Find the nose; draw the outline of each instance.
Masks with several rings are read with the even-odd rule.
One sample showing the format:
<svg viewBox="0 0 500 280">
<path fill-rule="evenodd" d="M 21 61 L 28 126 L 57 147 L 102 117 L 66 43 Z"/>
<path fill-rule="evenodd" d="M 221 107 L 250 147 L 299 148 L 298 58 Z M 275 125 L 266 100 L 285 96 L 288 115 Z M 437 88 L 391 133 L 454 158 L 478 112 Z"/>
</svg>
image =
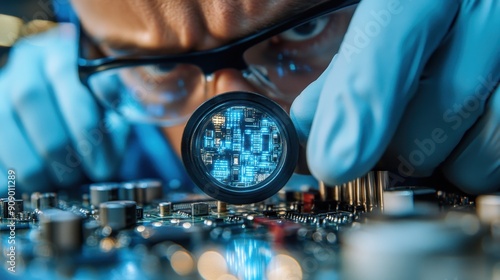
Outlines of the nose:
<svg viewBox="0 0 500 280">
<path fill-rule="evenodd" d="M 213 96 L 227 92 L 234 91 L 248 91 L 252 92 L 259 93 L 258 89 L 251 84 L 243 77 L 241 72 L 237 70 L 233 69 L 223 69 L 214 73 L 211 80 L 209 84 L 208 92 L 210 96 Z"/>
<path fill-rule="evenodd" d="M 252 92 L 266 96 L 279 104 L 285 111 L 289 112 L 291 104 L 282 100 L 274 98 L 266 94 L 265 90 L 262 89 L 254 85 L 242 76 L 242 72 L 234 69 L 221 69 L 213 74 L 211 79 L 208 85 L 208 93 L 210 97 L 227 92 L 232 91 L 247 91 Z"/>
</svg>

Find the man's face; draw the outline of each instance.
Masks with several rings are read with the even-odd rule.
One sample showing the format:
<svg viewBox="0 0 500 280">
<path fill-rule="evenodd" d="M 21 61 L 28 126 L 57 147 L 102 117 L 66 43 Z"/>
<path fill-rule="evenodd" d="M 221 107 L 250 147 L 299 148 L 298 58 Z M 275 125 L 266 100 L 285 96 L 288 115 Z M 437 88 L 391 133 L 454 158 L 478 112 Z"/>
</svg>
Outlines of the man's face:
<svg viewBox="0 0 500 280">
<path fill-rule="evenodd" d="M 116 1 L 86 0 L 84 1 L 73 1 L 73 6 L 78 14 L 83 27 L 103 53 L 110 56 L 139 56 L 177 54 L 206 50 L 221 46 L 235 39 L 243 37 L 292 15 L 300 12 L 322 1 L 282 0 L 278 1 L 230 0 L 209 1 L 199 0 L 132 0 Z M 319 56 L 321 60 L 307 59 L 308 63 L 317 64 L 319 69 L 302 77 L 297 77 L 283 83 L 282 87 L 295 88 L 303 88 L 322 72 L 336 52 L 354 9 L 350 8 L 314 27 L 311 34 L 305 33 L 289 34 L 285 36 L 276 36 L 260 44 L 247 53 L 248 57 L 257 61 L 267 56 L 273 56 L 272 52 L 279 47 L 282 52 L 304 55 L 308 53 L 319 53 L 328 47 L 329 56 Z M 204 94 L 202 98 L 207 99 L 221 93 L 232 91 L 250 91 L 259 93 L 259 89 L 243 78 L 240 72 L 233 69 L 221 69 L 215 73 L 206 87 L 208 94 Z M 164 133 L 176 151 L 180 154 L 180 144 L 184 125 L 178 125 L 173 127 L 163 128 Z M 123 71 L 121 78 L 127 83 L 134 83 L 146 74 L 151 75 L 145 68 L 135 71 Z M 293 99 L 279 98 L 276 101 L 288 110 Z M 147 102 L 155 100 L 154 96 Z"/>
</svg>

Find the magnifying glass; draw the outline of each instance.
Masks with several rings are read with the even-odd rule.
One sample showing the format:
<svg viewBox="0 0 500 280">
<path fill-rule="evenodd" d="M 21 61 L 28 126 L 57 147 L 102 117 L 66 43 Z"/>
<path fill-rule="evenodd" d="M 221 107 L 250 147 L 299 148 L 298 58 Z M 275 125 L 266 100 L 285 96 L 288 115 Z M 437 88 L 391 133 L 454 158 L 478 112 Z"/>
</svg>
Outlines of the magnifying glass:
<svg viewBox="0 0 500 280">
<path fill-rule="evenodd" d="M 296 131 L 287 113 L 276 103 L 261 95 L 247 92 L 229 92 L 215 97 L 202 104 L 193 114 L 189 120 L 183 133 L 181 150 L 183 163 L 190 177 L 197 186 L 208 195 L 218 200 L 233 204 L 247 204 L 263 201 L 278 192 L 286 183 L 292 175 L 298 159 L 299 143 Z"/>
</svg>

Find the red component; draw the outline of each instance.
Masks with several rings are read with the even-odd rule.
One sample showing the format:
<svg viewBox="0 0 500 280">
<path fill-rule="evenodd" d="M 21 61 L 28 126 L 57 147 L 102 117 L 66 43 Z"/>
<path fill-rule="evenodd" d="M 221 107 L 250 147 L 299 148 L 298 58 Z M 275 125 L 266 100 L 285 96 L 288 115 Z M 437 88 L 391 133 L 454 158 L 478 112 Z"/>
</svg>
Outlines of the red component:
<svg viewBox="0 0 500 280">
<path fill-rule="evenodd" d="M 303 212 L 306 213 L 311 213 L 315 198 L 315 193 L 305 192 L 303 193 L 302 194 L 303 208 Z"/>
<path fill-rule="evenodd" d="M 253 223 L 254 221 L 254 226 L 263 226 L 267 227 L 272 238 L 274 242 L 280 244 L 284 244 L 285 237 L 290 236 L 296 233 L 301 227 L 300 225 L 287 220 L 279 219 L 272 219 L 264 217 L 255 217 Z"/>
</svg>

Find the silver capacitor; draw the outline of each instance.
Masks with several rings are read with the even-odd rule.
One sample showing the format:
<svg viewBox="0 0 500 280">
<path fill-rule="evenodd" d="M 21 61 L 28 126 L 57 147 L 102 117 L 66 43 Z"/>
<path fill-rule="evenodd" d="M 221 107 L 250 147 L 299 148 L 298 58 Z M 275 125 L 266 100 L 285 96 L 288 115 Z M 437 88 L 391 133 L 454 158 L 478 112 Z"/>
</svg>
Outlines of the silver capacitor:
<svg viewBox="0 0 500 280">
<path fill-rule="evenodd" d="M 390 186 L 389 176 L 389 172 L 387 171 L 378 171 L 376 172 L 377 184 L 376 182 L 378 206 L 381 211 L 383 211 L 385 206 L 384 205 L 384 191 L 388 190 Z"/>
<path fill-rule="evenodd" d="M 332 200 L 335 201 L 340 202 L 342 199 L 342 189 L 341 185 L 336 185 L 331 188 L 333 189 L 332 196 Z"/>
<path fill-rule="evenodd" d="M 137 219 L 136 208 L 137 210 L 136 202 L 132 201 L 127 201 L 122 200 L 118 201 L 112 201 L 104 202 L 99 205 L 99 217 L 100 223 L 102 227 L 108 226 L 114 230 L 118 230 L 130 227 L 136 224 Z"/>
<path fill-rule="evenodd" d="M 126 200 L 137 201 L 137 192 L 136 183 L 134 182 L 124 182 L 126 183 L 122 183 L 120 187 L 118 192 L 119 200 Z"/>
<path fill-rule="evenodd" d="M 99 207 L 100 204 L 104 202 L 118 200 L 118 192 L 119 184 L 115 183 L 97 183 L 99 184 L 94 184 L 90 185 L 90 200 L 91 204 L 95 207 Z"/>
<path fill-rule="evenodd" d="M 351 182 L 344 183 L 342 186 L 342 197 L 343 197 L 342 201 L 350 205 L 354 205 L 355 195 L 354 182 L 350 181 Z"/>
<path fill-rule="evenodd" d="M 136 201 L 139 205 L 143 205 L 148 204 L 154 201 L 163 197 L 163 185 L 160 180 L 150 179 L 146 179 L 142 180 L 134 181 L 136 189 Z"/>
<path fill-rule="evenodd" d="M 79 251 L 81 249 L 83 242 L 83 221 L 82 217 L 67 211 L 56 209 L 46 209 L 40 216 L 40 222 L 41 236 L 43 241 L 47 242 L 56 253 L 70 253 Z"/>
<path fill-rule="evenodd" d="M 349 205 L 356 205 L 357 197 L 357 195 L 355 185 L 355 181 L 350 181 L 347 183 L 347 187 L 349 194 Z"/>
<path fill-rule="evenodd" d="M 355 196 L 356 200 L 355 201 L 355 205 L 361 205 L 366 207 L 366 194 L 365 177 L 362 177 L 355 179 L 354 184 L 355 182 Z"/>
<path fill-rule="evenodd" d="M 375 173 L 371 171 L 365 177 L 365 185 L 367 210 L 368 212 L 373 211 L 374 207 L 378 206 L 377 201 L 377 195 L 376 186 Z"/>
</svg>

